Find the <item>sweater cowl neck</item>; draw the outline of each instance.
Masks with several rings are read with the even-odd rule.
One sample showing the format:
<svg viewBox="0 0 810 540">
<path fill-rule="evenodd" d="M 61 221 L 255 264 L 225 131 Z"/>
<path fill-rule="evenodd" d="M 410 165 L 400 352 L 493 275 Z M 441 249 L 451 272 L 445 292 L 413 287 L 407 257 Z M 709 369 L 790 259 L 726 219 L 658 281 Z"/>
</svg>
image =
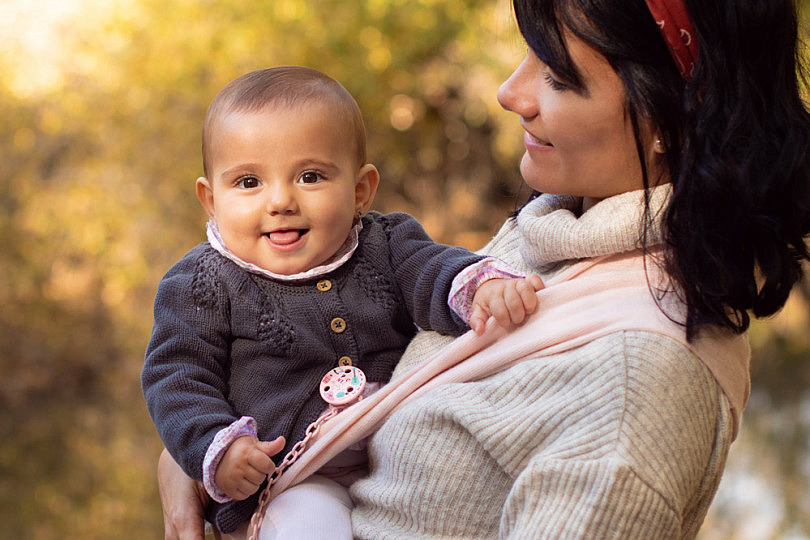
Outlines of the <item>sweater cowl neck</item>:
<svg viewBox="0 0 810 540">
<path fill-rule="evenodd" d="M 628 252 L 642 247 L 642 238 L 645 234 L 644 211 L 644 190 L 635 190 L 610 197 L 599 202 L 580 215 L 582 198 L 564 195 L 543 194 L 528 203 L 517 216 L 517 226 L 521 241 L 520 245 L 521 255 L 530 266 L 542 271 L 551 269 L 563 263 L 594 257 Z M 662 244 L 662 221 L 663 211 L 671 193 L 671 184 L 649 189 L 650 208 L 646 229 L 646 246 L 651 247 Z"/>
</svg>

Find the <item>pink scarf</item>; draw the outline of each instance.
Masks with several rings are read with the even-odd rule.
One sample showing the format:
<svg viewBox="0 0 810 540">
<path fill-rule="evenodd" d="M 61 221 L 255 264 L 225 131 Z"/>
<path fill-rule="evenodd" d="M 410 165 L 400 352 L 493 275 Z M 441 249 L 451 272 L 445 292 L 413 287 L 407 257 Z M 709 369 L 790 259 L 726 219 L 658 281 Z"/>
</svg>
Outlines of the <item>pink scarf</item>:
<svg viewBox="0 0 810 540">
<path fill-rule="evenodd" d="M 646 269 L 641 252 L 635 252 L 591 259 L 575 264 L 546 283 L 546 288 L 538 292 L 538 309 L 524 324 L 507 332 L 490 320 L 482 337 L 470 332 L 456 339 L 425 361 L 383 387 L 373 395 L 350 407 L 325 423 L 306 451 L 281 475 L 270 493 L 271 498 L 315 472 L 343 449 L 373 433 L 396 410 L 442 384 L 480 380 L 525 360 L 552 355 L 570 350 L 617 331 L 634 330 L 654 332 L 672 338 L 685 345 L 700 358 L 713 375 L 731 403 L 736 435 L 741 412 L 748 398 L 750 387 L 749 367 L 750 351 L 746 335 L 736 335 L 720 330 L 703 330 L 693 343 L 687 343 L 684 328 L 670 320 L 659 308 L 650 292 L 647 275 L 652 286 L 661 275 L 651 261 Z M 673 300 L 662 303 L 668 314 L 676 318 L 683 316 L 682 307 Z"/>
</svg>

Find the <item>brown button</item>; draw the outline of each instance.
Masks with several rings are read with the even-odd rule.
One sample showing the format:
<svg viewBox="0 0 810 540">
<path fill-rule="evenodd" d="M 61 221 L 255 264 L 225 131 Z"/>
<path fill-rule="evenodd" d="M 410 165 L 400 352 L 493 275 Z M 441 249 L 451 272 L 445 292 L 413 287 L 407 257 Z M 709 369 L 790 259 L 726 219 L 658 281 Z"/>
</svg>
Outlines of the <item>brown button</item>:
<svg viewBox="0 0 810 540">
<path fill-rule="evenodd" d="M 332 288 L 332 284 L 330 280 L 326 279 L 317 282 L 316 286 L 318 290 L 324 292 L 328 291 Z"/>
<path fill-rule="evenodd" d="M 343 356 L 339 358 L 338 363 L 339 366 L 352 366 L 352 361 L 350 357 L 346 356 Z"/>
<path fill-rule="evenodd" d="M 344 332 L 347 326 L 345 320 L 339 317 L 337 317 L 332 320 L 330 324 L 332 331 L 336 333 L 340 333 Z"/>
</svg>

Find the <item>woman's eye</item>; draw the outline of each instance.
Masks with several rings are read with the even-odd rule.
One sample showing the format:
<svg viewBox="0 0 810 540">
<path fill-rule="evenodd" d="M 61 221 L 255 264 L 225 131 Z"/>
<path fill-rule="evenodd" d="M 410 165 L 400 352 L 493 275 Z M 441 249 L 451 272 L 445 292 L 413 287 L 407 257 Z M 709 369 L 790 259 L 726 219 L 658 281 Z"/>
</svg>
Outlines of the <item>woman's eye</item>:
<svg viewBox="0 0 810 540">
<path fill-rule="evenodd" d="M 305 171 L 299 178 L 299 182 L 303 184 L 309 184 L 316 183 L 322 180 L 323 176 L 319 173 L 314 171 Z"/>
<path fill-rule="evenodd" d="M 566 90 L 568 87 L 565 83 L 561 82 L 552 75 L 550 71 L 545 71 L 543 74 L 545 80 L 549 87 L 556 91 Z"/>
<path fill-rule="evenodd" d="M 238 179 L 236 183 L 237 186 L 244 189 L 252 189 L 257 187 L 261 184 L 257 177 L 250 176 L 246 176 Z"/>
</svg>

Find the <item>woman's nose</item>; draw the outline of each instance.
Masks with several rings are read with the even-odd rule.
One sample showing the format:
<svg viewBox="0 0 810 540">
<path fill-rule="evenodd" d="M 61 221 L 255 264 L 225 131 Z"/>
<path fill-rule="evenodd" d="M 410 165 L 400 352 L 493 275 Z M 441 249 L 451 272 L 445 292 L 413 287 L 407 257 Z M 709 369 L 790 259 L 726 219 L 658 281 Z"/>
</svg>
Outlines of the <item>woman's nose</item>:
<svg viewBox="0 0 810 540">
<path fill-rule="evenodd" d="M 501 84 L 497 93 L 497 98 L 499 103 L 504 109 L 515 113 L 525 118 L 530 118 L 534 116 L 538 113 L 535 96 L 529 83 L 533 79 L 530 75 L 529 56 L 530 52 L 521 63 L 505 81 Z"/>
</svg>

